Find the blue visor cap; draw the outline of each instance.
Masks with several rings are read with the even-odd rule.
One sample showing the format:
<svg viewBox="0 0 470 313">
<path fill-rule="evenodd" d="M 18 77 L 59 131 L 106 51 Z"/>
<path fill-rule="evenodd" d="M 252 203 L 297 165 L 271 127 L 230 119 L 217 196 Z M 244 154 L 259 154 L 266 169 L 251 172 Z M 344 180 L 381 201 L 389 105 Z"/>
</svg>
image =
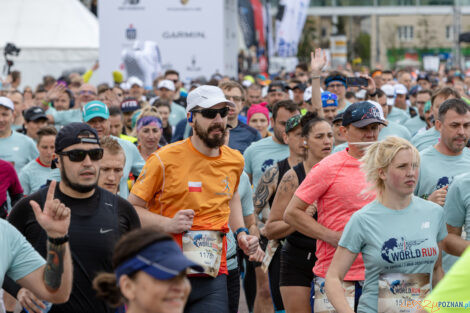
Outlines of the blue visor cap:
<svg viewBox="0 0 470 313">
<path fill-rule="evenodd" d="M 188 268 L 191 268 L 202 273 L 203 269 L 201 266 L 185 257 L 177 243 L 172 240 L 166 240 L 164 241 L 156 242 L 142 250 L 139 253 L 116 268 L 115 272 L 118 283 L 121 275 L 129 275 L 138 271 L 143 271 L 155 278 L 161 280 L 169 280 L 179 275 L 180 273 Z"/>
<path fill-rule="evenodd" d="M 326 107 L 333 106 L 337 107 L 338 105 L 337 97 L 336 94 L 326 91 L 327 92 L 322 92 L 321 95 L 322 107 Z"/>
</svg>

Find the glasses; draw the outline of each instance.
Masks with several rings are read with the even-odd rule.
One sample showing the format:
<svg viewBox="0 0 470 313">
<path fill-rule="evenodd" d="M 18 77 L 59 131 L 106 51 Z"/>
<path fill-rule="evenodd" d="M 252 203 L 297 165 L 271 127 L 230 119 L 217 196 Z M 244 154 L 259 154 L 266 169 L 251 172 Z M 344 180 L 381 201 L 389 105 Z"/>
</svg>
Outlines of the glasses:
<svg viewBox="0 0 470 313">
<path fill-rule="evenodd" d="M 91 91 L 83 90 L 78 93 L 81 95 L 87 94 L 90 95 L 95 95 L 97 94 L 93 91 Z"/>
<path fill-rule="evenodd" d="M 229 100 L 236 102 L 239 102 L 244 100 L 243 97 L 237 96 L 233 96 L 225 95 L 226 99 Z"/>
<path fill-rule="evenodd" d="M 219 114 L 223 118 L 227 116 L 229 111 L 229 107 L 223 107 L 225 108 L 217 109 L 207 109 L 197 110 L 193 110 L 190 112 L 197 113 L 201 113 L 201 114 L 204 118 L 213 119 Z"/>
<path fill-rule="evenodd" d="M 103 149 L 101 148 L 97 148 L 99 149 L 83 150 L 79 149 L 67 151 L 63 151 L 58 153 L 60 155 L 68 156 L 69 160 L 73 162 L 79 162 L 83 161 L 86 157 L 88 155 L 92 161 L 97 161 L 103 158 Z"/>
</svg>

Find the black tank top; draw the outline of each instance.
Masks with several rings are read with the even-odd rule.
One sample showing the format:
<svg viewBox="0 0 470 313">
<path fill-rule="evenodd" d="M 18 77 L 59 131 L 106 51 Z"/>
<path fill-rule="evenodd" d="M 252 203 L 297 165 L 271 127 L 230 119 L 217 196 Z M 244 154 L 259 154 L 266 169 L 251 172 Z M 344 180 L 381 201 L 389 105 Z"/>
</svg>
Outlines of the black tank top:
<svg viewBox="0 0 470 313">
<path fill-rule="evenodd" d="M 312 238 L 306 236 L 297 231 L 287 236 L 288 242 L 292 245 L 299 248 L 309 250 L 316 250 L 316 240 Z M 302 183 L 306 176 L 305 170 L 302 162 L 292 167 L 296 174 L 299 182 L 299 187 L 301 183 Z M 317 213 L 315 213 L 313 217 L 316 221 L 317 217 Z"/>
<path fill-rule="evenodd" d="M 269 205 L 271 209 L 272 205 L 272 204 L 278 187 L 284 174 L 291 168 L 288 161 L 288 158 L 285 159 L 278 162 L 277 161 L 277 165 L 279 170 L 278 180 L 276 186 L 275 192 L 273 193 L 269 199 Z"/>
</svg>

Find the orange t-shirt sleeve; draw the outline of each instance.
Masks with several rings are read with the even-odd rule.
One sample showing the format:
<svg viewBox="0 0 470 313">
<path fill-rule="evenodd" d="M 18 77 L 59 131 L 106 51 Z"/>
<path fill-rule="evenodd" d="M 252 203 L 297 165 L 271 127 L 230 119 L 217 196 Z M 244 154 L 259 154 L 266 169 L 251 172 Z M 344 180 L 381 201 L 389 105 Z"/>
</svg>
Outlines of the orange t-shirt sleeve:
<svg viewBox="0 0 470 313">
<path fill-rule="evenodd" d="M 328 184 L 326 181 L 329 175 L 328 171 L 326 171 L 324 166 L 321 166 L 324 164 L 318 164 L 312 168 L 294 194 L 303 201 L 307 203 L 311 204 L 318 200 L 326 191 L 328 188 Z"/>
<path fill-rule="evenodd" d="M 164 180 L 164 167 L 162 162 L 160 158 L 157 154 L 152 154 L 147 161 L 131 191 L 131 193 L 148 202 L 154 198 L 157 193 L 161 191 L 163 186 Z"/>
</svg>

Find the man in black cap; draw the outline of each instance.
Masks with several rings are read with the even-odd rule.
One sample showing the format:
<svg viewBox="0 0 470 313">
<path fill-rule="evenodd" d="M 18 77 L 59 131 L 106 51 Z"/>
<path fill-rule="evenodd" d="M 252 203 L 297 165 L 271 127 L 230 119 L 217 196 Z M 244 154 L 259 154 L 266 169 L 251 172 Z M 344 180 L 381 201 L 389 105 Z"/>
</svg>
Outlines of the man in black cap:
<svg viewBox="0 0 470 313">
<path fill-rule="evenodd" d="M 290 89 L 293 91 L 293 101 L 300 107 L 302 107 L 304 103 L 304 93 L 308 86 L 302 83 L 299 83 L 295 85 Z"/>
<path fill-rule="evenodd" d="M 24 111 L 23 115 L 25 121 L 22 132 L 32 139 L 37 142 L 37 133 L 39 129 L 47 125 L 48 118 L 47 117 L 44 110 L 41 107 L 33 106 Z"/>
<path fill-rule="evenodd" d="M 122 234 L 140 226 L 140 221 L 134 208 L 128 201 L 97 186 L 100 163 L 103 153 L 97 132 L 87 124 L 81 123 L 72 123 L 60 129 L 55 142 L 55 153 L 59 156 L 57 164 L 61 174 L 61 180 L 54 192 L 54 197 L 71 209 L 71 221 L 69 230 L 70 244 L 74 266 L 73 281 L 73 288 L 68 303 L 52 306 L 50 313 L 66 312 L 68 313 L 97 312 L 110 313 L 114 311 L 102 301 L 97 299 L 92 288 L 92 280 L 99 272 L 112 271 L 111 260 L 114 245 Z M 9 216 L 9 220 L 28 240 L 42 256 L 46 256 L 46 234 L 37 222 L 30 204 L 30 200 L 36 201 L 41 207 L 46 199 L 47 189 L 43 188 L 37 192 L 23 199 L 15 205 Z M 23 306 L 31 312 L 31 300 L 40 303 L 31 292 L 6 279 L 3 288 L 18 299 Z"/>
<path fill-rule="evenodd" d="M 431 82 L 429 76 L 425 73 L 421 73 L 423 74 L 419 74 L 417 79 L 417 83 L 420 87 L 420 90 L 430 90 L 431 88 Z"/>
<path fill-rule="evenodd" d="M 267 92 L 267 96 L 268 108 L 271 112 L 275 103 L 282 100 L 287 100 L 289 99 L 288 90 L 288 86 L 282 81 L 273 81 L 269 86 Z"/>
</svg>

